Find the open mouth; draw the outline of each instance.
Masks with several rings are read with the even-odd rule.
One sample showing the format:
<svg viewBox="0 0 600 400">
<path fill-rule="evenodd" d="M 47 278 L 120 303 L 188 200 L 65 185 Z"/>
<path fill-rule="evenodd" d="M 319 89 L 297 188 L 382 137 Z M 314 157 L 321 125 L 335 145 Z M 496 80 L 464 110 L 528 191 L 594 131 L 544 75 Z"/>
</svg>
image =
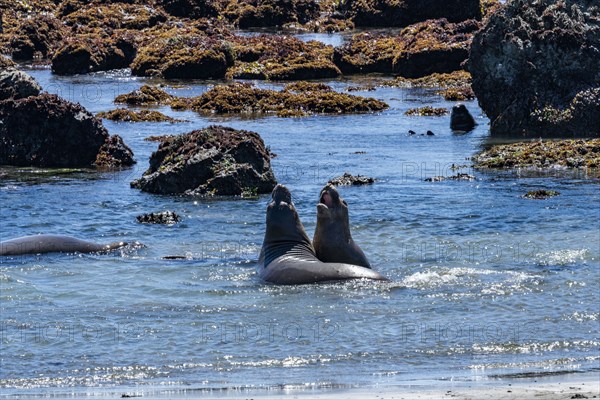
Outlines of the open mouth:
<svg viewBox="0 0 600 400">
<path fill-rule="evenodd" d="M 333 186 L 328 185 L 321 191 L 321 195 L 319 201 L 320 203 L 328 208 L 334 207 L 339 201 L 339 195 Z"/>
<path fill-rule="evenodd" d="M 276 204 L 280 204 L 281 202 L 285 202 L 289 204 L 291 203 L 291 193 L 284 185 L 278 184 L 273 190 L 272 195 L 272 199 Z"/>
</svg>

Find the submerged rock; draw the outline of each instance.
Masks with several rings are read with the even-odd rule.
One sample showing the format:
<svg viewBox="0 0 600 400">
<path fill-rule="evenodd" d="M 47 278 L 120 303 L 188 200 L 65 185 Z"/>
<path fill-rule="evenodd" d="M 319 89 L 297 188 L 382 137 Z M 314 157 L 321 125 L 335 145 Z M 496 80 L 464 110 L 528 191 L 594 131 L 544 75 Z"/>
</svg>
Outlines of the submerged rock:
<svg viewBox="0 0 600 400">
<path fill-rule="evenodd" d="M 570 140 L 525 142 L 494 146 L 474 157 L 475 168 L 515 169 L 520 168 L 549 169 L 558 168 L 600 168 L 600 139 L 592 139 L 588 140 Z"/>
<path fill-rule="evenodd" d="M 467 132 L 473 130 L 476 124 L 474 119 L 464 104 L 459 104 L 452 107 L 452 110 L 450 120 L 450 129 L 458 131 L 463 131 Z"/>
<path fill-rule="evenodd" d="M 600 23 L 600 9 L 596 0 L 545 0 L 533 1 L 512 0 L 492 15 L 484 26 L 474 37 L 469 60 L 469 68 L 473 76 L 473 88 L 481 106 L 491 121 L 491 133 L 497 135 L 538 136 L 600 136 Z"/>
<path fill-rule="evenodd" d="M 116 103 L 122 103 L 132 105 L 168 105 L 176 97 L 171 95 L 159 88 L 147 85 L 143 85 L 141 88 L 129 93 L 117 96 L 114 101 Z"/>
<path fill-rule="evenodd" d="M 560 195 L 560 193 L 556 191 L 552 190 L 541 189 L 543 190 L 538 190 L 530 191 L 521 197 L 528 199 L 541 200 L 542 200 L 546 199 Z"/>
<path fill-rule="evenodd" d="M 36 96 L 40 93 L 41 88 L 37 82 L 29 75 L 16 69 L 17 68 L 8 67 L 8 68 L 0 70 L 0 100 L 12 99 L 15 100 L 31 96 Z"/>
<path fill-rule="evenodd" d="M 357 185 L 362 185 L 371 184 L 375 182 L 374 178 L 358 175 L 355 176 L 349 173 L 345 172 L 342 176 L 332 179 L 328 183 L 336 186 Z"/>
<path fill-rule="evenodd" d="M 424 180 L 427 182 L 440 182 L 449 180 L 456 181 L 474 181 L 476 180 L 475 176 L 465 173 L 458 173 L 458 174 L 450 176 L 444 177 L 446 176 L 438 176 L 427 178 Z"/>
<path fill-rule="evenodd" d="M 175 224 L 181 221 L 181 217 L 173 211 L 165 211 L 161 212 L 156 212 L 144 214 L 140 215 L 136 217 L 137 221 L 141 223 L 158 224 Z"/>
<path fill-rule="evenodd" d="M 270 163 L 270 158 L 262 140 L 258 133 L 219 126 L 211 126 L 204 129 L 173 137 L 168 137 L 161 141 L 157 151 L 153 153 L 150 159 L 150 167 L 141 178 L 132 182 L 131 186 L 147 192 L 165 194 L 220 195 L 241 195 L 248 190 L 259 194 L 271 192 L 276 182 Z"/>
<path fill-rule="evenodd" d="M 78 104 L 71 103 L 55 95 L 41 94 L 20 99 L 0 101 L 0 164 L 23 166 L 68 167 L 90 166 L 94 164 L 105 166 L 128 166 L 134 163 L 131 151 L 118 136 L 110 137 L 100 121 Z"/>
</svg>

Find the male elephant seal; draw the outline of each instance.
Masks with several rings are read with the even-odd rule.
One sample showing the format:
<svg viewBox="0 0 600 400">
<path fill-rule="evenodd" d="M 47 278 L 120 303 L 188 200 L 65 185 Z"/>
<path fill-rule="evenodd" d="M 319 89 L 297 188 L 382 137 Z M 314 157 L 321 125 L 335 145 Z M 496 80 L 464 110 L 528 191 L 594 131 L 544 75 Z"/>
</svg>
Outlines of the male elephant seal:
<svg viewBox="0 0 600 400">
<path fill-rule="evenodd" d="M 267 208 L 266 221 L 266 232 L 258 263 L 258 273 L 260 278 L 268 282 L 279 284 L 303 284 L 327 281 L 365 278 L 376 280 L 388 280 L 377 272 L 360 266 L 342 263 L 325 263 L 319 260 L 300 220 L 291 198 L 291 194 L 285 186 L 278 184 L 272 192 L 272 200 Z"/>
<path fill-rule="evenodd" d="M 76 252 L 85 253 L 109 251 L 128 245 L 124 242 L 119 242 L 103 245 L 78 239 L 71 236 L 42 234 L 22 237 L 0 242 L 0 256 L 35 254 L 58 252 Z"/>
<path fill-rule="evenodd" d="M 322 190 L 320 194 L 319 204 L 317 204 L 317 223 L 313 239 L 313 244 L 318 259 L 324 262 L 337 262 L 358 265 L 367 268 L 371 268 L 370 264 L 360 247 L 354 242 L 350 231 L 348 205 L 340 196 L 335 186 L 328 184 Z"/>
</svg>

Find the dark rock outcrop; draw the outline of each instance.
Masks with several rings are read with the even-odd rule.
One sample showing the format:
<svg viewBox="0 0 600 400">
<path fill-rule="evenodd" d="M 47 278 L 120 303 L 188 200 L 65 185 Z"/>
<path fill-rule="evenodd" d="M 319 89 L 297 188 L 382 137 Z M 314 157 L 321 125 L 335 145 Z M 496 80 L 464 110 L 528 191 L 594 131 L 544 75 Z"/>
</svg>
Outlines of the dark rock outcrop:
<svg viewBox="0 0 600 400">
<path fill-rule="evenodd" d="M 173 224 L 177 223 L 181 221 L 181 217 L 173 211 L 164 211 L 162 212 L 156 212 L 144 214 L 140 215 L 136 217 L 137 221 L 141 223 L 156 224 Z"/>
<path fill-rule="evenodd" d="M 560 195 L 560 192 L 552 190 L 542 189 L 540 190 L 535 190 L 527 192 L 526 194 L 522 196 L 523 198 L 528 199 L 539 200 L 543 200 Z"/>
<path fill-rule="evenodd" d="M 355 185 L 362 185 L 371 184 L 375 182 L 374 178 L 358 175 L 355 176 L 346 172 L 341 176 L 330 180 L 327 182 L 336 186 Z"/>
<path fill-rule="evenodd" d="M 125 68 L 133 61 L 136 51 L 132 38 L 128 37 L 121 37 L 119 38 L 109 38 L 101 40 L 97 40 L 90 38 L 85 39 L 79 38 L 73 38 L 67 41 L 57 50 L 52 59 L 52 70 L 55 74 L 62 75 L 79 74 L 91 72 Z"/>
<path fill-rule="evenodd" d="M 450 120 L 450 129 L 458 131 L 470 131 L 474 128 L 476 124 L 474 119 L 464 104 L 459 104 L 452 107 L 451 115 Z"/>
<path fill-rule="evenodd" d="M 227 6 L 223 11 L 223 15 L 229 20 L 241 28 L 276 26 L 281 26 L 285 24 L 294 23 L 304 24 L 319 17 L 320 11 L 319 4 L 314 0 L 234 0 L 229 2 Z"/>
<path fill-rule="evenodd" d="M 60 20 L 50 15 L 39 15 L 34 17 L 24 19 L 18 27 L 15 34 L 10 41 L 10 46 L 12 50 L 12 55 L 14 59 L 23 60 L 32 60 L 37 54 L 44 58 L 48 57 L 52 50 L 62 38 L 65 33 L 65 29 Z"/>
<path fill-rule="evenodd" d="M 131 186 L 147 192 L 165 194 L 175 194 L 182 193 L 196 195 L 241 195 L 245 192 L 268 193 L 274 188 L 276 181 L 270 163 L 270 157 L 261 138 L 257 133 L 218 126 L 211 126 L 204 129 L 173 137 L 166 138 L 161 142 L 157 151 L 153 153 L 150 159 L 150 167 L 141 178 L 132 182 Z"/>
<path fill-rule="evenodd" d="M 525 0 L 512 0 L 492 15 L 482 29 L 474 37 L 471 49 L 469 67 L 473 76 L 472 86 L 482 108 L 491 119 L 491 134 L 526 136 L 600 136 L 600 22 L 600 10 L 597 0 L 542 0 L 534 2 Z"/>
<path fill-rule="evenodd" d="M 353 20 L 356 26 L 401 27 L 426 20 L 444 18 L 451 22 L 458 22 L 470 19 L 477 19 L 481 18 L 480 0 L 347 0 L 340 3 L 340 10 Z"/>
<path fill-rule="evenodd" d="M 23 166 L 65 167 L 96 166 L 128 166 L 134 163 L 131 150 L 124 145 L 120 137 L 116 136 L 110 137 L 100 121 L 78 104 L 71 103 L 55 95 L 41 94 L 20 99 L 0 101 L 0 164 Z"/>
<path fill-rule="evenodd" d="M 11 67 L 0 70 L 0 100 L 12 99 L 15 100 L 31 96 L 36 96 L 40 93 L 41 88 L 37 82 L 31 77 L 25 73 Z"/>
</svg>

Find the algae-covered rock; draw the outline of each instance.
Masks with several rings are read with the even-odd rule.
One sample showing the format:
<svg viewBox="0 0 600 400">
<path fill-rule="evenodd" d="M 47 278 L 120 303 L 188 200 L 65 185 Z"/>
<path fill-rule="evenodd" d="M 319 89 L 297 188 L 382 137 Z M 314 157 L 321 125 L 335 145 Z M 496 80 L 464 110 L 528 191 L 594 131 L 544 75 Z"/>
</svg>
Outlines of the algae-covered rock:
<svg viewBox="0 0 600 400">
<path fill-rule="evenodd" d="M 79 74 L 91 72 L 125 68 L 129 66 L 135 55 L 135 46 L 132 38 L 128 36 L 98 39 L 93 37 L 87 36 L 70 38 L 56 51 L 52 59 L 52 70 L 55 74 L 62 75 Z"/>
<path fill-rule="evenodd" d="M 55 95 L 41 94 L 20 99 L 0 101 L 0 164 L 22 166 L 71 167 L 90 166 L 94 164 L 105 166 L 125 166 L 134 164 L 131 152 L 118 136 L 110 137 L 100 121 L 78 104 L 71 103 Z"/>
<path fill-rule="evenodd" d="M 600 139 L 591 139 L 589 140 L 569 140 L 524 142 L 493 146 L 477 155 L 473 158 L 476 168 L 507 169 L 527 168 L 534 169 L 579 168 L 600 168 Z"/>
<path fill-rule="evenodd" d="M 481 19 L 481 8 L 479 0 L 346 0 L 339 3 L 339 10 L 346 14 L 358 26 L 395 27 L 402 27 L 427 20 L 444 18 L 451 22 L 459 22 L 471 19 Z"/>
<path fill-rule="evenodd" d="M 306 42 L 291 36 L 269 35 L 261 35 L 256 37 L 241 37 L 236 39 L 233 48 L 236 55 L 236 63 L 227 73 L 228 78 L 242 79 L 301 80 L 334 78 L 342 74 L 333 61 L 333 47 L 317 41 L 310 41 Z"/>
<path fill-rule="evenodd" d="M 129 93 L 117 96 L 114 101 L 116 103 L 122 103 L 130 105 L 168 105 L 175 97 L 156 87 L 147 85 L 143 85 L 141 88 Z"/>
<path fill-rule="evenodd" d="M 20 23 L 10 41 L 10 46 L 12 50 L 12 58 L 20 60 L 32 60 L 34 56 L 38 55 L 44 58 L 48 57 L 66 33 L 66 30 L 61 21 L 51 15 L 42 14 L 26 18 Z"/>
<path fill-rule="evenodd" d="M 179 122 L 183 122 L 182 120 L 176 119 L 163 114 L 157 111 L 146 110 L 136 111 L 121 108 L 105 112 L 97 113 L 96 117 L 121 122 L 172 122 L 170 123 Z"/>
<path fill-rule="evenodd" d="M 600 28 L 600 9 L 596 0 L 542 0 L 536 1 L 512 0 L 491 15 L 483 28 L 474 37 L 471 49 L 469 67 L 473 76 L 472 86 L 482 108 L 490 119 L 492 135 L 539 136 L 600 136 L 600 130 Z"/>
<path fill-rule="evenodd" d="M 329 180 L 328 184 L 329 183 L 336 186 L 359 185 L 365 185 L 374 183 L 376 179 L 360 175 L 353 175 L 347 172 L 345 172 L 342 176 Z"/>
<path fill-rule="evenodd" d="M 233 0 L 228 2 L 222 13 L 225 17 L 241 28 L 276 26 L 281 26 L 292 23 L 304 24 L 319 17 L 320 11 L 319 4 L 314 0 Z"/>
<path fill-rule="evenodd" d="M 161 212 L 154 212 L 140 215 L 136 217 L 137 221 L 141 223 L 154 224 L 166 224 L 170 225 L 175 224 L 181 221 L 181 217 L 176 213 L 172 211 L 165 211 Z"/>
<path fill-rule="evenodd" d="M 351 40 L 342 46 L 335 49 L 334 56 L 334 61 L 343 73 L 395 73 L 406 78 L 417 78 L 436 73 L 448 73 L 462 69 L 461 64 L 468 58 L 468 51 L 473 33 L 478 29 L 479 25 L 478 21 L 471 20 L 459 23 L 450 23 L 444 19 L 428 21 L 411 25 L 405 28 L 397 35 L 365 33 L 354 35 Z"/>
<path fill-rule="evenodd" d="M 150 193 L 173 194 L 181 193 L 203 195 L 240 195 L 250 189 L 258 193 L 270 193 L 276 182 L 270 163 L 270 158 L 262 140 L 258 133 L 219 126 L 210 127 L 174 137 L 166 138 L 161 142 L 157 151 L 153 153 L 150 159 L 150 167 L 141 178 L 132 182 L 131 186 Z"/>
<path fill-rule="evenodd" d="M 424 106 L 426 107 L 412 108 L 405 112 L 405 115 L 412 116 L 443 116 L 448 114 L 448 110 L 445 108 L 440 108 L 428 106 Z"/>
<path fill-rule="evenodd" d="M 221 114 L 245 113 L 266 114 L 275 114 L 282 117 L 297 116 L 303 116 L 313 114 L 329 114 L 356 113 L 380 111 L 387 108 L 387 104 L 378 100 L 336 92 L 328 85 L 305 82 L 298 82 L 288 85 L 281 91 L 257 88 L 249 84 L 239 83 L 216 86 L 202 95 L 194 98 L 179 98 L 171 102 L 171 106 L 177 109 L 189 109 L 199 112 Z"/>
</svg>

